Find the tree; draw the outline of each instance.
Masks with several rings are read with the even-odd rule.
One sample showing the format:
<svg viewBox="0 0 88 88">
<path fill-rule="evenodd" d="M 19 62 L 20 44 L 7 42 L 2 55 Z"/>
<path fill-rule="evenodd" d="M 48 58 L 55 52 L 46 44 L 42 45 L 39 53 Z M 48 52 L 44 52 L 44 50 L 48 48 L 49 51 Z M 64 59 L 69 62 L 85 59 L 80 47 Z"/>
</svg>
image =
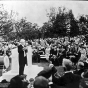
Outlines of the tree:
<svg viewBox="0 0 88 88">
<path fill-rule="evenodd" d="M 64 7 L 58 7 L 57 9 L 53 7 L 49 10 L 51 11 L 47 13 L 49 18 L 49 22 L 52 24 L 52 28 L 48 28 L 47 26 L 47 30 L 49 30 L 51 34 L 55 35 L 56 36 L 65 36 L 69 34 L 72 36 L 75 36 L 79 34 L 79 31 L 78 22 L 75 18 L 73 12 L 72 14 L 72 10 L 70 10 Z M 45 25 L 46 24 L 42 25 L 45 26 Z"/>
<path fill-rule="evenodd" d="M 69 10 L 69 14 L 70 26 L 70 36 L 75 36 L 79 35 L 79 29 L 78 22 L 75 18 L 72 12 L 72 10 Z"/>
<path fill-rule="evenodd" d="M 88 34 L 88 16 L 87 15 L 83 16 L 85 15 L 81 15 L 79 18 L 79 30 L 80 28 L 79 32 L 80 31 L 82 35 Z"/>
<path fill-rule="evenodd" d="M 13 17 L 12 12 L 12 10 L 10 15 L 6 10 L 5 10 L 3 5 L 1 5 L 0 10 L 0 36 L 2 36 L 5 40 L 9 40 L 10 34 L 12 35 L 13 34 L 13 29 L 14 31 L 13 24 L 14 19 L 11 17 Z M 12 37 L 13 37 L 14 36 L 12 36 Z"/>
<path fill-rule="evenodd" d="M 52 37 L 52 34 L 54 33 L 51 33 L 52 29 L 52 23 L 48 21 L 49 22 L 45 22 L 42 27 L 41 30 L 42 38 L 51 37 Z"/>
<path fill-rule="evenodd" d="M 15 24 L 16 31 L 18 38 L 25 38 L 26 40 L 35 38 L 39 38 L 39 32 L 40 34 L 39 27 L 36 23 L 32 24 L 33 23 L 29 22 L 24 18 L 22 18 L 18 23 L 18 20 Z"/>
</svg>

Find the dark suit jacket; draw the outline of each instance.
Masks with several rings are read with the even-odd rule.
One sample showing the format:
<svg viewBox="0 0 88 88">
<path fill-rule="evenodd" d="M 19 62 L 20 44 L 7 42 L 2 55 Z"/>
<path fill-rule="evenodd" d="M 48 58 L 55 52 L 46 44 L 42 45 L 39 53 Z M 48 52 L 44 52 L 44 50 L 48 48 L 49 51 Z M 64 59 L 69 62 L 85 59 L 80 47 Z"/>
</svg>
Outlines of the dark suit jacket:
<svg viewBox="0 0 88 88">
<path fill-rule="evenodd" d="M 27 57 L 24 56 L 23 46 L 21 45 L 18 46 L 19 59 L 19 65 L 24 66 L 26 63 L 27 65 Z"/>
<path fill-rule="evenodd" d="M 48 68 L 41 71 L 36 75 L 38 76 L 42 76 L 48 79 L 51 75 L 55 74 L 57 70 L 56 69 L 55 67 L 49 68 L 48 66 Z"/>
<path fill-rule="evenodd" d="M 54 83 L 59 86 L 64 86 L 68 88 L 74 88 L 78 88 L 81 77 L 70 72 L 68 73 L 67 73 L 63 76 L 59 78 L 54 77 L 53 79 L 53 83 Z M 69 86 L 70 86 L 71 87 L 69 87 Z"/>
</svg>

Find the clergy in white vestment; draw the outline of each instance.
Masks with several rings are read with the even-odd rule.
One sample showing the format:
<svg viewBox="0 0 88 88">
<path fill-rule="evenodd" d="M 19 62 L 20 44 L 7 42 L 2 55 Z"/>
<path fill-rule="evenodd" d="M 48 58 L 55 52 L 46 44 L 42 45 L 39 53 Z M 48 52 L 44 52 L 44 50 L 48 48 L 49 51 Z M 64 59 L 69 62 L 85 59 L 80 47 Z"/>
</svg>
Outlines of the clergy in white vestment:
<svg viewBox="0 0 88 88">
<path fill-rule="evenodd" d="M 45 51 L 46 56 L 46 60 L 49 61 L 50 51 L 50 46 L 48 45 Z"/>
<path fill-rule="evenodd" d="M 79 51 L 81 52 L 81 56 L 80 59 L 81 61 L 85 61 L 87 58 L 86 54 L 86 50 L 84 46 L 82 46 Z"/>
<path fill-rule="evenodd" d="M 31 46 L 31 42 L 29 40 L 28 42 L 28 46 L 27 47 L 28 51 L 27 56 L 27 61 L 28 67 L 31 67 L 32 65 L 32 51 L 33 51 Z"/>
</svg>

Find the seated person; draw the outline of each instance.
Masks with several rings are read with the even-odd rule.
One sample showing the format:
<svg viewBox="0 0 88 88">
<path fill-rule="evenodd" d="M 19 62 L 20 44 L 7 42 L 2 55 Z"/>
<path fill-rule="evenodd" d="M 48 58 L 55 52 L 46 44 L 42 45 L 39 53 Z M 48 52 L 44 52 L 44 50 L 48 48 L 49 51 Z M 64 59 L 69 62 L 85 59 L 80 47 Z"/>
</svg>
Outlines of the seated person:
<svg viewBox="0 0 88 88">
<path fill-rule="evenodd" d="M 81 77 L 82 71 L 83 73 L 85 69 L 84 68 L 84 64 L 80 62 L 80 63 L 77 64 L 77 68 L 74 72 L 74 74 L 80 75 Z"/>
<path fill-rule="evenodd" d="M 84 71 L 81 75 L 82 78 L 88 78 L 88 69 Z"/>
<path fill-rule="evenodd" d="M 42 76 L 48 79 L 52 76 L 50 75 L 54 75 L 52 74 L 56 73 L 57 70 L 56 69 L 53 64 L 50 64 L 50 66 L 48 68 L 41 71 L 36 75 L 38 76 Z"/>
<path fill-rule="evenodd" d="M 54 84 L 58 85 L 58 86 L 64 86 L 64 87 L 70 86 L 68 88 L 78 88 L 81 77 L 82 77 L 73 73 L 73 71 L 71 71 L 72 67 L 69 64 L 68 65 L 65 65 L 65 67 L 66 69 L 64 69 L 64 67 L 62 67 L 62 70 L 59 70 L 57 69 L 57 71 L 53 77 L 53 78 L 52 78 L 53 80 L 52 80 Z M 65 71 L 65 70 L 67 70 Z M 60 72 L 61 71 L 61 72 Z"/>
<path fill-rule="evenodd" d="M 9 88 L 27 88 L 28 84 L 29 84 L 27 80 L 26 79 L 26 75 L 23 75 L 21 76 L 18 75 L 14 77 L 10 80 L 10 83 L 8 87 Z"/>
<path fill-rule="evenodd" d="M 33 84 L 34 88 L 49 88 L 48 81 L 45 77 L 40 76 L 36 78 L 34 82 L 34 86 Z"/>
<path fill-rule="evenodd" d="M 53 55 L 50 59 L 50 60 L 52 63 L 53 64 L 55 65 L 53 66 L 59 66 L 59 60 L 56 55 Z"/>
<path fill-rule="evenodd" d="M 33 52 L 32 58 L 32 62 L 40 62 L 39 59 L 40 61 L 40 56 L 37 51 L 37 50 L 36 48 Z"/>
<path fill-rule="evenodd" d="M 85 69 L 87 69 L 88 67 L 88 59 L 87 59 L 83 62 L 84 61 L 79 61 L 77 64 L 78 69 L 80 65 Z"/>
<path fill-rule="evenodd" d="M 84 63 L 84 68 L 87 69 L 88 67 L 88 57 Z"/>
<path fill-rule="evenodd" d="M 81 74 L 82 80 L 81 78 L 80 85 L 79 83 L 80 88 L 88 88 L 88 70 L 87 70 Z"/>
<path fill-rule="evenodd" d="M 68 64 L 71 68 L 72 66 L 72 61 L 70 59 L 66 58 L 64 58 L 62 62 L 62 66 L 66 68 L 66 64 L 68 67 Z"/>
</svg>

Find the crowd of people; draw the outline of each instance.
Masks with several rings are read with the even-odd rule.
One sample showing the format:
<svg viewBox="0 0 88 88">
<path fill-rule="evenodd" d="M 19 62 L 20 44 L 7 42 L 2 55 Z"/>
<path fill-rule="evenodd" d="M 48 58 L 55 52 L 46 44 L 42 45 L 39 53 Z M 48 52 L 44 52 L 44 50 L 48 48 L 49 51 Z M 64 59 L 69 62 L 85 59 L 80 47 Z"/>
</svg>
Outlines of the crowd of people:
<svg viewBox="0 0 88 88">
<path fill-rule="evenodd" d="M 87 84 L 88 78 L 88 44 L 84 36 L 79 36 L 75 37 L 70 37 L 52 38 L 40 39 L 30 40 L 29 43 L 30 43 L 33 50 L 33 53 L 32 58 L 33 62 L 41 63 L 40 62 L 42 58 L 42 57 L 40 56 L 45 55 L 45 58 L 49 64 L 49 66 L 45 69 L 39 72 L 35 78 L 35 79 L 26 80 L 26 75 L 20 76 L 19 75 L 11 79 L 10 83 L 8 87 L 9 88 L 14 88 L 12 87 L 19 88 L 88 88 L 88 82 Z M 11 48 L 12 50 L 13 46 L 17 47 L 19 44 L 20 43 L 16 41 L 14 42 L 6 43 L 1 44 L 0 55 L 7 55 L 10 59 L 11 52 Z"/>
</svg>

